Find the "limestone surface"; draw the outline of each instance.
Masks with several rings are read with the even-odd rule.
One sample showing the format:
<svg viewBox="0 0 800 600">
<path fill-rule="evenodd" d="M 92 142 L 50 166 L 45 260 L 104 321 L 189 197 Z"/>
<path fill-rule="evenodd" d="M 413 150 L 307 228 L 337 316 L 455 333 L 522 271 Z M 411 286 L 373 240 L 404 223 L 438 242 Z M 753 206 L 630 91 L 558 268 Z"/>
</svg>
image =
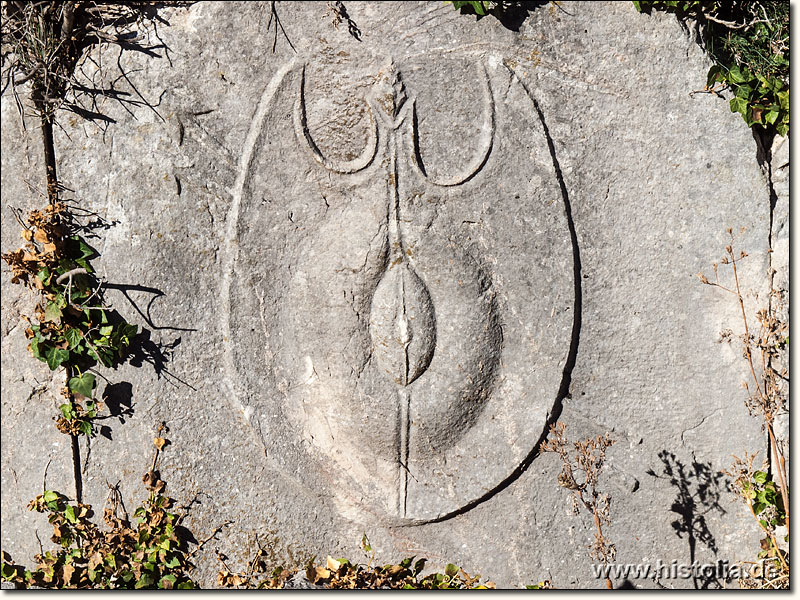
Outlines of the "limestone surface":
<svg viewBox="0 0 800 600">
<path fill-rule="evenodd" d="M 115 309 L 144 330 L 128 365 L 101 371 L 99 393 L 114 416 L 80 448 L 85 500 L 98 508 L 118 480 L 127 506 L 138 504 L 158 422 L 170 428 L 160 471 L 171 495 L 192 505 L 185 524 L 200 541 L 225 521 L 233 521 L 210 544 L 243 568 L 265 538 L 289 558 L 332 555 L 358 559 L 364 532 L 383 562 L 424 555 L 438 571 L 449 561 L 510 588 L 550 579 L 556 587 L 602 587 L 587 555 L 593 532 L 590 516 L 573 516 L 568 491 L 558 486 L 559 461 L 536 451 L 552 422 L 563 421 L 572 440 L 608 432 L 615 440 L 600 484 L 612 497 L 609 537 L 617 546 L 617 563 L 735 563 L 757 553 L 759 532 L 720 474 L 734 454 L 767 450 L 759 424 L 743 406 L 745 365 L 736 347 L 718 343 L 720 329 L 739 329 L 738 305 L 696 279 L 724 254 L 728 227 L 740 232 L 736 244 L 750 255 L 741 275 L 754 291 L 765 285 L 772 241 L 786 248 L 780 266 L 788 284 L 788 219 L 787 183 L 777 179 L 777 203 L 771 202 L 771 178 L 789 168 L 762 169 L 753 136 L 723 98 L 689 93 L 702 87 L 710 62 L 672 15 L 640 15 L 629 2 L 526 3 L 505 20 L 464 15 L 442 2 L 345 2 L 350 21 L 336 24 L 323 2 L 276 2 L 258 2 L 200 3 L 160 11 L 165 22 L 149 32 L 152 54 L 121 52 L 125 92 L 151 106 L 102 102 L 103 122 L 91 123 L 62 112 L 55 138 L 59 176 L 79 205 L 96 214 L 97 263 Z M 22 317 L 35 301 L 2 271 L 2 547 L 18 561 L 28 561 L 49 534 L 46 520 L 24 508 L 40 492 L 46 464 L 48 488 L 72 491 L 72 453 L 54 425 L 61 377 L 28 355 Z M 38 129 L 22 126 L 9 92 L 2 97 L 2 251 L 21 244 L 12 210 L 40 207 L 44 177 Z M 630 575 L 636 587 L 716 587 L 726 583 L 717 576 L 671 579 Z M 211 550 L 198 555 L 198 577 L 214 587 L 218 565 Z M 119 76 L 114 55 L 101 62 L 95 80 L 110 82 Z M 749 311 L 761 301 L 750 293 Z"/>
</svg>

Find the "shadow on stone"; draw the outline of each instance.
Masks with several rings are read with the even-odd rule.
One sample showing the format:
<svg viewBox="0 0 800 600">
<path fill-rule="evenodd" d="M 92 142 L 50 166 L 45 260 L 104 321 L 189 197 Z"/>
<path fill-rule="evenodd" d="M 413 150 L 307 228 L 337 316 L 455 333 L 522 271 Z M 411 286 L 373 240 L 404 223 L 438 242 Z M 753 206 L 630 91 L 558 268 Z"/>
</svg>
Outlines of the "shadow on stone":
<svg viewBox="0 0 800 600">
<path fill-rule="evenodd" d="M 105 387 L 102 398 L 103 402 L 108 409 L 109 415 L 102 418 L 118 418 L 121 425 L 125 423 L 125 417 L 131 417 L 134 413 L 132 384 L 128 382 L 122 382 L 114 384 L 109 384 Z M 104 425 L 100 427 L 100 434 L 110 440 L 112 439 L 111 430 L 110 426 Z"/>
<path fill-rule="evenodd" d="M 166 368 L 174 350 L 180 345 L 182 338 L 178 336 L 170 342 L 156 342 L 151 339 L 151 330 L 160 330 L 184 332 L 193 332 L 197 329 L 168 326 L 159 326 L 154 323 L 150 314 L 153 303 L 156 299 L 165 295 L 163 291 L 155 288 L 139 285 L 115 284 L 106 284 L 105 288 L 119 290 L 151 329 L 142 328 L 141 332 L 137 335 L 129 350 L 129 361 L 132 366 L 139 367 L 146 363 L 152 365 L 158 377 L 166 376 L 192 389 L 193 387 L 176 376 Z M 143 309 L 129 294 L 134 291 L 143 292 L 153 295 Z"/>
<path fill-rule="evenodd" d="M 147 329 L 143 329 L 130 348 L 129 364 L 137 368 L 146 363 L 151 365 L 159 379 L 163 376 L 170 381 L 176 382 L 196 391 L 194 387 L 182 380 L 166 368 L 174 350 L 179 346 L 182 340 L 180 336 L 168 343 L 154 342 L 151 338 L 151 332 Z"/>
<path fill-rule="evenodd" d="M 515 32 L 519 32 L 521 26 L 530 14 L 539 7 L 549 4 L 547 1 L 535 0 L 537 1 L 506 1 L 498 2 L 496 7 L 491 10 L 487 13 L 493 16 L 506 28 Z M 461 14 L 470 15 L 476 15 L 478 21 L 486 15 L 478 15 L 470 4 L 464 4 L 460 9 Z M 563 8 L 557 7 L 566 14 L 569 14 Z"/>
<path fill-rule="evenodd" d="M 689 547 L 689 565 L 695 562 L 698 543 L 703 544 L 716 556 L 718 550 L 715 538 L 707 526 L 706 516 L 709 512 L 716 511 L 722 514 L 727 514 L 719 503 L 721 491 L 725 487 L 726 479 L 722 473 L 712 469 L 711 464 L 694 460 L 687 466 L 677 458 L 675 454 L 663 449 L 659 454 L 662 465 L 660 475 L 651 469 L 646 472 L 655 478 L 668 480 L 671 485 L 677 489 L 677 496 L 671 507 L 671 511 L 679 516 L 671 524 L 678 537 L 687 540 Z M 707 574 L 704 569 L 702 573 L 692 572 L 692 578 L 695 589 L 718 589 L 724 587 L 724 581 L 720 581 L 715 573 Z"/>
</svg>

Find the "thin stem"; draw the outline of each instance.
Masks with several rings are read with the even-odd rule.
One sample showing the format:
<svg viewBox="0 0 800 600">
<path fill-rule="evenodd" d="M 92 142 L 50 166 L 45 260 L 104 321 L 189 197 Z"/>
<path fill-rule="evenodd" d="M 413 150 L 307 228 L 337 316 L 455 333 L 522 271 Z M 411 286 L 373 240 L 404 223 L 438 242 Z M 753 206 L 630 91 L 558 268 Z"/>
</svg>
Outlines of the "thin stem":
<svg viewBox="0 0 800 600">
<path fill-rule="evenodd" d="M 782 455 L 778 453 L 778 450 L 771 422 L 767 422 L 767 428 L 773 452 L 779 460 L 779 465 L 777 470 L 780 481 L 781 493 L 784 506 L 785 516 L 785 521 L 788 535 L 789 532 L 789 513 L 790 511 L 788 499 L 788 492 L 784 476 L 785 462 Z"/>
<path fill-rule="evenodd" d="M 82 503 L 82 479 L 80 466 L 81 462 L 78 434 L 70 433 L 73 467 L 73 473 L 75 488 L 75 494 L 77 503 Z M 74 367 L 67 366 L 66 371 L 68 402 L 74 412 L 75 404 L 74 394 L 69 387 L 69 381 L 74 374 Z"/>
<path fill-rule="evenodd" d="M 47 116 L 44 110 L 44 101 L 41 101 L 40 111 L 42 111 L 41 118 L 41 125 L 46 175 L 48 200 L 51 205 L 58 203 L 58 184 L 56 168 L 56 162 L 53 138 L 52 118 Z"/>
<path fill-rule="evenodd" d="M 765 398 L 761 390 L 760 383 L 754 369 L 750 344 L 749 328 L 739 282 L 735 259 L 731 248 L 728 252 L 731 258 L 736 288 L 736 293 L 743 319 L 745 331 L 745 342 L 746 356 L 754 382 L 763 401 Z"/>
<path fill-rule="evenodd" d="M 593 510 L 593 515 L 594 521 L 599 539 L 603 539 L 603 537 L 600 520 L 596 510 Z M 614 589 L 611 581 L 609 577 L 605 577 L 606 589 Z"/>
</svg>

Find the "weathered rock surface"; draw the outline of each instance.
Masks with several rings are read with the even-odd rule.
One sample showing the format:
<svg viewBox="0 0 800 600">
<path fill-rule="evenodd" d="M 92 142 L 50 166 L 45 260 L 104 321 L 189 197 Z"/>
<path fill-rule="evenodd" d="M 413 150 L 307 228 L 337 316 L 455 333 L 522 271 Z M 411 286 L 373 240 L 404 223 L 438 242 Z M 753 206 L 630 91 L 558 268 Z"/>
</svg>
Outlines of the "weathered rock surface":
<svg viewBox="0 0 800 600">
<path fill-rule="evenodd" d="M 383 562 L 417 554 L 439 569 L 448 561 L 514 588 L 549 577 L 557 587 L 600 587 L 585 550 L 593 536 L 588 516 L 573 517 L 567 492 L 556 484 L 558 460 L 535 452 L 550 419 L 565 421 L 570 438 L 610 432 L 616 440 L 602 484 L 613 496 L 609 533 L 620 564 L 752 559 L 759 535 L 745 509 L 735 503 L 720 472 L 734 454 L 766 450 L 757 420 L 748 416 L 739 384 L 745 369 L 737 348 L 717 343 L 721 328 L 740 328 L 736 304 L 695 277 L 723 255 L 727 229 L 745 227 L 736 244 L 750 254 L 742 276 L 761 290 L 769 261 L 771 193 L 750 132 L 720 98 L 690 93 L 703 83 L 709 62 L 672 16 L 638 14 L 629 3 L 530 4 L 516 32 L 490 17 L 476 21 L 439 2 L 345 3 L 362 39 L 332 25 L 323 3 L 276 3 L 284 33 L 269 29 L 270 3 L 202 3 L 162 12 L 159 58 L 124 53 L 121 61 L 137 91 L 156 108 L 101 105 L 112 121 L 102 128 L 63 114 L 56 142 L 60 176 L 80 204 L 111 225 L 97 231 L 98 264 L 115 308 L 148 332 L 130 364 L 104 374 L 106 403 L 124 416 L 107 421 L 108 430 L 82 447 L 85 499 L 99 508 L 118 479 L 129 507 L 145 496 L 139 479 L 149 466 L 155 425 L 164 420 L 170 429 L 160 471 L 174 497 L 196 501 L 185 524 L 201 539 L 223 522 L 234 521 L 212 544 L 243 566 L 270 530 L 298 556 L 357 556 L 364 531 Z M 34 528 L 47 538 L 47 522 L 24 507 L 41 489 L 46 464 L 48 488 L 73 490 L 70 442 L 53 427 L 60 376 L 28 356 L 20 318 L 33 301 L 2 272 L 2 546 L 19 562 L 38 551 Z M 13 99 L 3 96 L 2 251 L 17 247 L 20 234 L 9 207 L 37 208 L 43 178 L 38 131 L 21 131 Z M 673 580 L 630 577 L 637 587 L 716 585 L 715 578 Z M 203 584 L 214 585 L 216 561 L 210 551 L 198 563 Z M 788 192 L 778 192 L 777 209 L 788 213 Z"/>
</svg>

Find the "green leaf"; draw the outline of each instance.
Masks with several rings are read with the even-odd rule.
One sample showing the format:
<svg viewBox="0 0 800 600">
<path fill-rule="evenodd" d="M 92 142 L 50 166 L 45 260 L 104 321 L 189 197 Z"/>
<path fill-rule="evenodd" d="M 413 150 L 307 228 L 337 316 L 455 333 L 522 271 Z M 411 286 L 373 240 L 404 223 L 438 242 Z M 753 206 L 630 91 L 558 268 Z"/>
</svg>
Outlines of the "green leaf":
<svg viewBox="0 0 800 600">
<path fill-rule="evenodd" d="M 113 332 L 114 328 L 112 325 L 108 325 L 99 328 L 99 332 L 101 336 L 110 336 Z"/>
<path fill-rule="evenodd" d="M 738 112 L 744 115 L 747 111 L 748 104 L 746 100 L 738 97 L 735 97 L 730 100 L 730 108 L 731 112 Z"/>
<path fill-rule="evenodd" d="M 458 574 L 459 570 L 459 567 L 451 563 L 446 565 L 445 570 L 445 574 L 450 577 L 454 577 Z"/>
<path fill-rule="evenodd" d="M 744 83 L 750 79 L 749 72 L 745 69 L 744 71 L 735 65 L 730 68 L 728 72 L 727 78 L 731 83 L 738 84 Z"/>
<path fill-rule="evenodd" d="M 57 492 L 50 490 L 44 492 L 43 496 L 43 500 L 48 503 L 54 501 L 58 500 L 59 496 Z"/>
<path fill-rule="evenodd" d="M 193 582 L 191 581 L 186 581 L 188 582 L 183 582 L 177 585 L 177 589 L 194 589 L 195 587 Z"/>
<path fill-rule="evenodd" d="M 50 275 L 50 271 L 47 267 L 43 267 L 38 271 L 37 276 L 44 286 L 49 284 Z"/>
<path fill-rule="evenodd" d="M 70 350 L 75 349 L 82 340 L 82 336 L 80 331 L 76 328 L 70 328 L 65 332 L 64 337 L 68 344 Z"/>
<path fill-rule="evenodd" d="M 180 560 L 176 557 L 172 557 L 169 561 L 165 563 L 166 567 L 171 569 L 176 568 L 180 566 Z"/>
<path fill-rule="evenodd" d="M 753 475 L 753 479 L 756 483 L 761 484 L 763 485 L 767 480 L 768 476 L 766 472 L 760 471 L 756 471 Z"/>
<path fill-rule="evenodd" d="M 402 568 L 406 569 L 410 566 L 412 562 L 415 557 L 410 557 L 403 559 L 399 564 Z"/>
<path fill-rule="evenodd" d="M 746 85 L 741 85 L 736 87 L 735 94 L 738 98 L 749 99 L 752 95 L 754 90 L 751 86 L 744 84 Z"/>
<path fill-rule="evenodd" d="M 777 120 L 780 112 L 775 110 L 771 110 L 765 114 L 764 117 L 765 122 L 770 125 L 774 125 Z"/>
<path fill-rule="evenodd" d="M 38 359 L 44 362 L 47 362 L 46 354 L 48 347 L 43 341 L 39 335 L 31 340 L 30 348 L 33 356 Z"/>
<path fill-rule="evenodd" d="M 59 349 L 50 347 L 47 350 L 45 354 L 47 364 L 51 370 L 55 370 L 65 362 L 69 360 L 70 352 L 65 349 Z"/>
<path fill-rule="evenodd" d="M 140 589 L 153 585 L 154 579 L 152 575 L 148 573 L 144 573 L 140 578 L 135 584 L 134 589 Z"/>
<path fill-rule="evenodd" d="M 75 260 L 75 263 L 79 266 L 85 269 L 88 273 L 92 273 L 93 269 L 87 259 L 83 258 L 79 258 Z"/>
<path fill-rule="evenodd" d="M 765 504 L 761 502 L 755 502 L 753 505 L 753 512 L 757 515 L 761 513 L 766 508 L 766 504 Z"/>
<path fill-rule="evenodd" d="M 72 420 L 74 413 L 73 408 L 71 403 L 65 403 L 58 406 L 64 418 L 68 420 Z"/>
<path fill-rule="evenodd" d="M 481 16 L 485 16 L 488 12 L 489 8 L 487 2 L 479 1 L 463 1 L 455 0 L 450 2 L 454 7 L 457 10 L 464 8 L 469 8 L 473 10 L 477 15 Z"/>
<path fill-rule="evenodd" d="M 718 65 L 713 65 L 709 70 L 707 76 L 707 80 L 706 87 L 711 88 L 715 83 L 723 78 L 722 68 Z"/>
<path fill-rule="evenodd" d="M 92 432 L 92 426 L 90 422 L 88 421 L 82 420 L 79 425 L 81 432 L 82 433 L 88 437 L 90 437 Z"/>
<path fill-rule="evenodd" d="M 74 260 L 92 257 L 99 254 L 96 250 L 89 245 L 82 237 L 76 235 L 69 238 L 68 251 L 70 257 Z"/>
<path fill-rule="evenodd" d="M 87 398 L 91 398 L 96 381 L 96 379 L 94 375 L 90 373 L 84 373 L 79 377 L 74 377 L 69 380 L 68 385 L 69 389 L 73 392 L 81 395 Z"/>
<path fill-rule="evenodd" d="M 75 509 L 72 505 L 68 505 L 64 512 L 65 518 L 71 523 L 76 523 L 77 519 L 75 515 Z"/>
</svg>

